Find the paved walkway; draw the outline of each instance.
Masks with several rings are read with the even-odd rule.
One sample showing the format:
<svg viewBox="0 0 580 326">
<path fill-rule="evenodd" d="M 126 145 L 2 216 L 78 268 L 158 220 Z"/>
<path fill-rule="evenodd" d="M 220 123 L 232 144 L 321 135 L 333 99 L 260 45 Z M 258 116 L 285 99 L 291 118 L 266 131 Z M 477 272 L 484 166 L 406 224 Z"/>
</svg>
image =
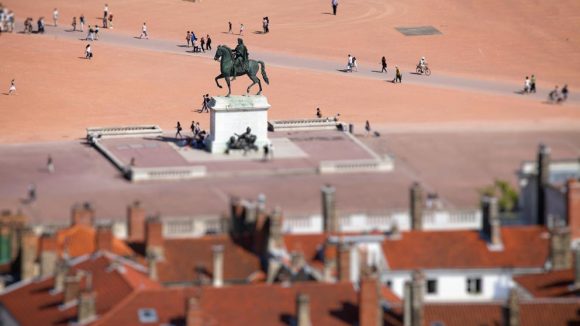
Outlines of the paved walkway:
<svg viewBox="0 0 580 326">
<path fill-rule="evenodd" d="M 359 78 L 367 78 L 390 82 L 394 77 L 394 67 L 390 66 L 388 74 L 381 74 L 376 67 L 370 68 L 363 64 L 359 66 L 358 72 L 349 73 L 341 71 L 346 67 L 346 59 L 342 62 L 323 60 L 310 57 L 303 57 L 295 55 L 254 49 L 250 43 L 251 58 L 262 60 L 269 65 L 288 68 L 296 68 L 343 75 L 347 74 Z M 502 81 L 475 79 L 463 76 L 456 76 L 435 72 L 429 77 L 417 74 L 413 71 L 408 73 L 404 69 L 413 67 L 403 67 L 403 83 L 408 84 L 493 94 L 498 95 L 523 97 L 516 92 L 523 88 L 523 80 L 520 84 Z M 100 29 L 100 40 L 95 44 L 104 43 L 121 46 L 192 56 L 203 59 L 213 59 L 214 52 L 196 53 L 191 53 L 191 48 L 185 48 L 182 41 L 163 39 L 142 39 L 113 30 Z M 87 32 L 67 32 L 68 27 L 56 27 L 47 30 L 46 36 L 74 40 L 83 40 Z M 528 99 L 535 101 L 546 101 L 548 94 L 552 89 L 538 88 L 537 93 L 524 96 Z M 571 93 L 567 103 L 580 104 L 580 94 Z M 15 29 L 19 31 L 24 28 L 20 25 Z M 218 46 L 214 43 L 214 49 Z"/>
</svg>

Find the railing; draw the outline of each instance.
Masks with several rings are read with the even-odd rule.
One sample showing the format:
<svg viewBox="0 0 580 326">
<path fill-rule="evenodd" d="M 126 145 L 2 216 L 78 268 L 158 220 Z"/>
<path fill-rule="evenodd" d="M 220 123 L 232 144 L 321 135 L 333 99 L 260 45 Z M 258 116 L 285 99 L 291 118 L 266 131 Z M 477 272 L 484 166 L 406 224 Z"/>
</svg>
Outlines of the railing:
<svg viewBox="0 0 580 326">
<path fill-rule="evenodd" d="M 268 131 L 293 130 L 337 130 L 337 123 L 334 119 L 328 118 L 316 118 L 314 119 L 309 119 L 287 120 L 276 120 L 268 122 Z"/>
<path fill-rule="evenodd" d="M 98 137 L 121 136 L 131 136 L 136 135 L 140 136 L 145 135 L 158 135 L 162 134 L 162 130 L 159 126 L 155 125 L 137 125 L 133 126 L 123 126 L 101 127 L 93 127 L 87 128 L 87 138 L 92 137 Z"/>
</svg>

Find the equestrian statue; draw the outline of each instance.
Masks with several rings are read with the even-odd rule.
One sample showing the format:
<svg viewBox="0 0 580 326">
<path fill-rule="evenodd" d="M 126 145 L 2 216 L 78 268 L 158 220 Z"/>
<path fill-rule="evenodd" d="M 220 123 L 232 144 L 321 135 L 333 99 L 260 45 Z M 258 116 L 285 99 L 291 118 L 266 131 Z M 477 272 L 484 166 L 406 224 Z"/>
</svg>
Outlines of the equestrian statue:
<svg viewBox="0 0 580 326">
<path fill-rule="evenodd" d="M 231 93 L 230 78 L 232 76 L 234 81 L 237 76 L 247 75 L 253 82 L 247 89 L 247 93 L 249 93 L 251 87 L 257 83 L 259 87 L 259 92 L 255 95 L 260 95 L 262 91 L 261 80 L 256 76 L 261 67 L 262 76 L 267 85 L 270 83 L 266 73 L 264 62 L 257 60 L 250 60 L 249 57 L 248 51 L 241 38 L 238 38 L 238 44 L 234 50 L 224 45 L 219 45 L 216 50 L 214 60 L 220 60 L 220 66 L 221 74 L 215 78 L 216 83 L 219 88 L 222 88 L 218 81 L 220 79 L 225 78 L 228 88 L 228 94 L 225 96 L 229 97 Z"/>
</svg>

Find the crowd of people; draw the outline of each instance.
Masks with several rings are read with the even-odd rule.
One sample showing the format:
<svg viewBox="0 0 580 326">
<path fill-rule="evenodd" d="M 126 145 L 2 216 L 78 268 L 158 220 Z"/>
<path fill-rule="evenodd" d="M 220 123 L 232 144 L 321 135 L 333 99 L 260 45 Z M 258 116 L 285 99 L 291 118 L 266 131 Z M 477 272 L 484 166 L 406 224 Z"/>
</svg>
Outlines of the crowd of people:
<svg viewBox="0 0 580 326">
<path fill-rule="evenodd" d="M 0 4 L 0 33 L 5 32 L 10 32 L 10 33 L 14 31 L 15 21 L 15 16 L 14 12 L 5 7 L 4 8 L 2 4 Z"/>
<path fill-rule="evenodd" d="M 192 47 L 192 51 L 190 52 L 203 52 L 212 50 L 212 40 L 209 34 L 207 34 L 204 38 L 203 35 L 199 43 L 199 47 L 197 41 L 198 39 L 196 35 L 193 31 L 187 31 L 186 38 L 186 47 Z"/>
</svg>

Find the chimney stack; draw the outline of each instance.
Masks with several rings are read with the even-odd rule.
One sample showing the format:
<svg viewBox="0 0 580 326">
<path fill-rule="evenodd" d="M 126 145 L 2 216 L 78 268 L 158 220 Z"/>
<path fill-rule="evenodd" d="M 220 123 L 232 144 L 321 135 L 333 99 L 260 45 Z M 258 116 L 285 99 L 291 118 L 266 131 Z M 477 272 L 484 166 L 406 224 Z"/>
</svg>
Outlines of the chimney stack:
<svg viewBox="0 0 580 326">
<path fill-rule="evenodd" d="M 212 247 L 213 257 L 213 287 L 223 287 L 223 279 L 224 257 L 224 245 L 215 245 Z"/>
<path fill-rule="evenodd" d="M 21 241 L 20 248 L 20 270 L 20 276 L 21 280 L 27 280 L 37 276 L 37 266 L 36 262 L 37 254 L 38 238 L 30 228 L 26 228 L 22 230 L 20 241 Z"/>
<path fill-rule="evenodd" d="M 362 276 L 360 283 L 359 300 L 359 326 L 378 326 L 382 325 L 382 311 L 381 302 L 380 285 L 376 275 L 367 273 Z"/>
<path fill-rule="evenodd" d="M 340 243 L 338 247 L 337 268 L 338 266 L 338 282 L 350 282 L 351 278 L 351 257 L 350 246 L 346 243 Z"/>
<path fill-rule="evenodd" d="M 568 225 L 570 228 L 572 240 L 580 239 L 580 182 L 575 179 L 570 179 L 567 183 L 567 191 L 566 202 L 567 212 L 566 212 Z"/>
<path fill-rule="evenodd" d="M 274 249 L 278 249 L 283 247 L 282 221 L 282 213 L 280 208 L 276 207 L 270 217 L 269 229 L 268 250 Z"/>
<path fill-rule="evenodd" d="M 545 186 L 547 186 L 549 182 L 550 149 L 549 147 L 543 144 L 540 144 L 538 149 L 537 164 L 537 197 L 536 195 L 537 203 L 537 223 L 540 225 L 546 225 L 547 219 L 546 213 L 546 209 Z"/>
<path fill-rule="evenodd" d="M 86 278 L 86 288 L 81 291 L 79 295 L 78 301 L 77 314 L 77 319 L 79 324 L 84 324 L 91 321 L 95 319 L 96 315 L 96 297 L 95 293 L 92 288 L 92 275 L 87 273 Z"/>
<path fill-rule="evenodd" d="M 520 326 L 520 307 L 519 303 L 520 299 L 516 289 L 512 288 L 509 293 L 509 295 L 506 310 L 506 314 L 507 320 L 505 324 L 507 326 Z"/>
<path fill-rule="evenodd" d="M 140 205 L 140 201 L 135 201 L 132 205 L 128 206 L 127 211 L 128 240 L 134 242 L 140 242 L 144 241 L 145 235 L 145 211 Z"/>
<path fill-rule="evenodd" d="M 82 278 L 82 274 L 78 271 L 75 275 L 69 276 L 65 276 L 64 295 L 64 299 L 63 304 L 66 304 L 74 300 L 78 299 L 80 292 L 80 283 Z"/>
<path fill-rule="evenodd" d="M 424 284 L 424 277 L 423 273 L 419 271 L 413 272 L 412 280 L 405 283 L 404 294 L 404 326 L 423 326 L 424 320 L 423 304 Z"/>
<path fill-rule="evenodd" d="M 106 225 L 100 225 L 97 227 L 95 239 L 96 244 L 95 245 L 95 251 L 102 251 L 113 252 L 113 236 L 112 225 L 108 224 Z"/>
<path fill-rule="evenodd" d="M 199 302 L 199 298 L 196 296 L 188 299 L 186 309 L 186 326 L 203 326 L 203 320 L 202 313 Z"/>
<path fill-rule="evenodd" d="M 572 259 L 571 246 L 570 231 L 568 227 L 558 226 L 551 229 L 550 234 L 550 261 L 552 270 L 559 270 L 568 269 L 572 267 Z"/>
<path fill-rule="evenodd" d="M 78 205 L 73 206 L 72 210 L 71 223 L 73 225 L 79 225 L 92 226 L 94 222 L 95 216 L 95 211 L 87 201 L 82 206 L 77 204 Z"/>
<path fill-rule="evenodd" d="M 492 247 L 499 248 L 502 246 L 501 231 L 501 223 L 499 217 L 499 213 L 498 202 L 496 197 L 488 196 L 483 196 L 481 201 L 482 213 L 482 224 L 483 234 L 485 238 L 489 243 Z"/>
<path fill-rule="evenodd" d="M 65 286 L 65 280 L 67 276 L 69 269 L 69 267 L 67 261 L 63 259 L 58 259 L 55 264 L 55 274 L 54 287 L 53 291 L 58 292 L 60 292 L 64 290 Z"/>
<path fill-rule="evenodd" d="M 42 278 L 53 275 L 55 272 L 56 265 L 58 258 L 58 249 L 57 240 L 55 234 L 43 234 L 40 240 L 40 275 Z"/>
<path fill-rule="evenodd" d="M 322 213 L 324 228 L 324 232 L 329 233 L 335 233 L 339 231 L 338 218 L 336 211 L 336 189 L 330 185 L 326 185 L 321 188 L 322 202 Z"/>
<path fill-rule="evenodd" d="M 411 229 L 419 231 L 423 230 L 423 205 L 424 201 L 423 194 L 423 190 L 421 186 L 418 182 L 414 182 L 410 189 L 410 205 L 411 225 Z"/>
<path fill-rule="evenodd" d="M 297 308 L 296 317 L 297 321 L 296 326 L 311 326 L 310 311 L 310 300 L 308 295 L 303 293 L 298 293 L 296 297 L 296 310 Z"/>
<path fill-rule="evenodd" d="M 159 259 L 160 258 L 156 257 L 154 253 L 149 253 L 146 255 L 146 259 L 148 267 L 148 275 L 150 279 L 156 281 L 158 280 L 157 263 Z"/>
<path fill-rule="evenodd" d="M 580 289 L 580 245 L 576 247 L 574 251 L 575 255 L 574 271 L 575 275 L 575 281 L 574 286 L 576 289 Z"/>
<path fill-rule="evenodd" d="M 159 260 L 163 259 L 164 255 L 164 251 L 163 226 L 161 219 L 158 216 L 148 217 L 146 224 L 145 237 L 146 252 L 147 256 L 152 255 L 155 259 Z"/>
</svg>

